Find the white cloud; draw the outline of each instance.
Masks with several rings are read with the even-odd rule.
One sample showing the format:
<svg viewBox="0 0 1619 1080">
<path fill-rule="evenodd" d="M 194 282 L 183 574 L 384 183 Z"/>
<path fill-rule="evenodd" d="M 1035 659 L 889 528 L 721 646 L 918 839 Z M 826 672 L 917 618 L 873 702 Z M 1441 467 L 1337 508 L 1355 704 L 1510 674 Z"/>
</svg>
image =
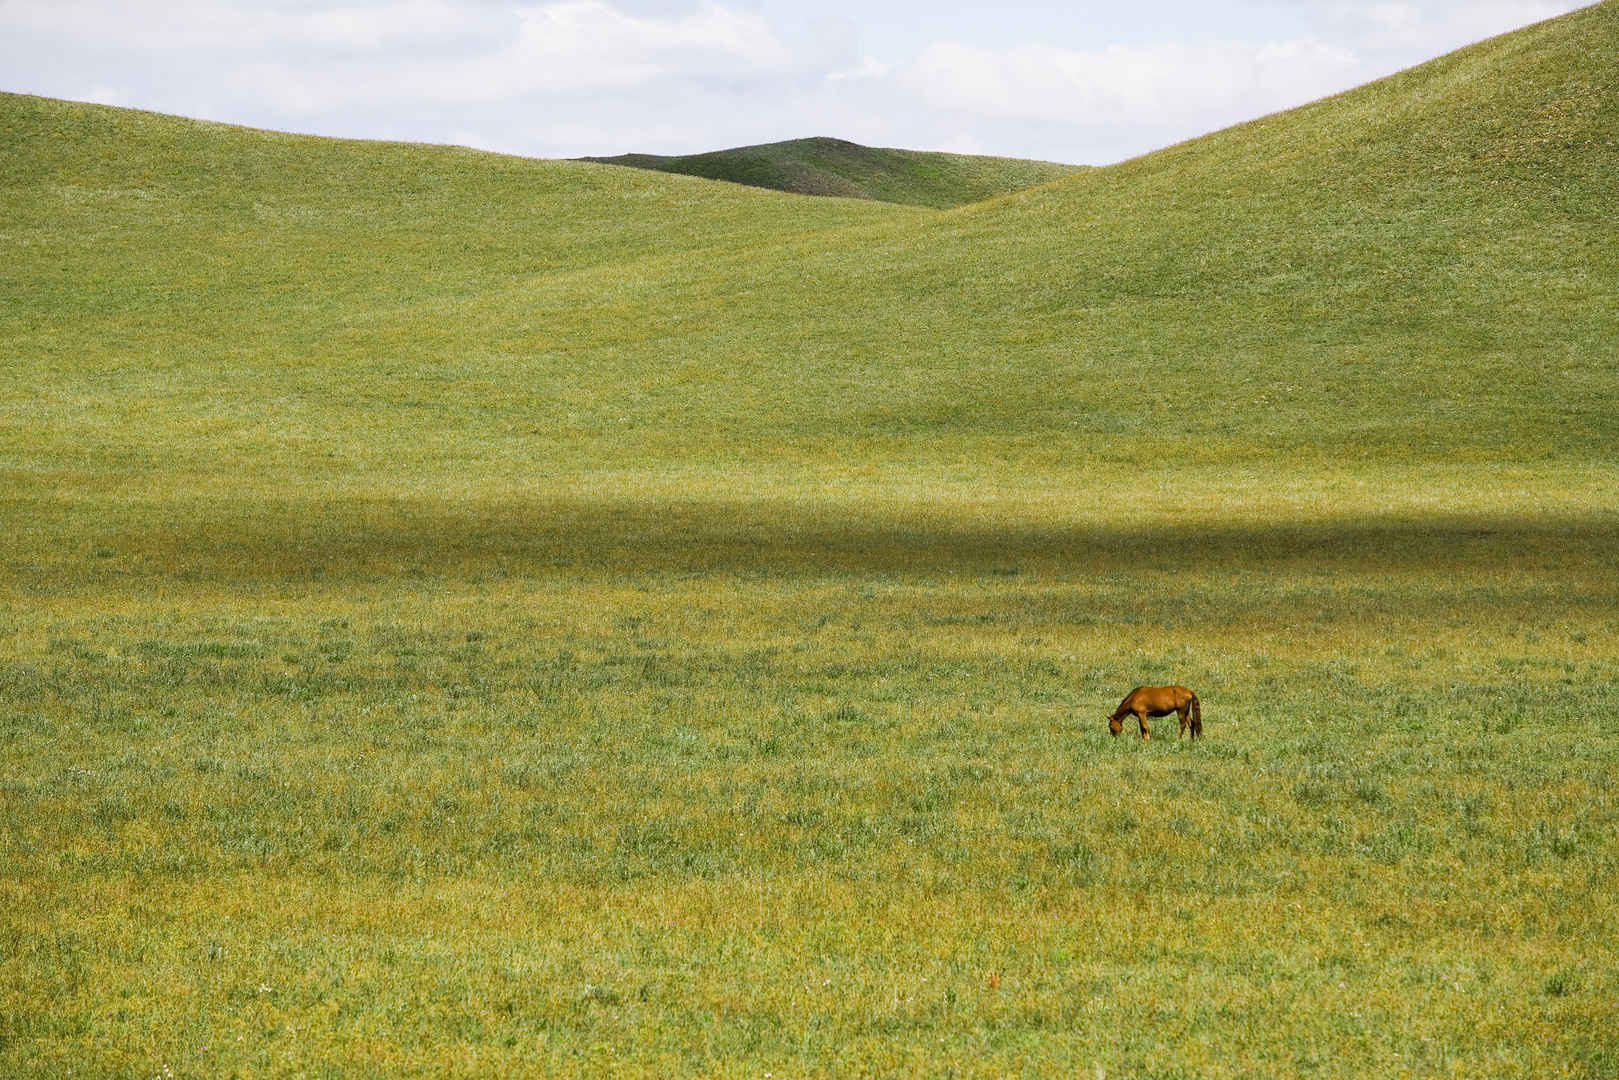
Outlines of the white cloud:
<svg viewBox="0 0 1619 1080">
<path fill-rule="evenodd" d="M 1431 57 L 1461 46 L 1572 11 L 1589 0 L 1373 0 L 1369 3 L 1346 0 L 1316 0 L 1312 5 L 1323 29 L 1338 38 L 1352 40 L 1363 50 L 1396 50 Z"/>
<path fill-rule="evenodd" d="M 245 89 L 255 89 L 294 115 L 352 106 L 425 103 L 466 106 L 627 90 L 681 77 L 756 78 L 788 63 L 784 50 L 757 19 L 738 18 L 716 6 L 676 20 L 627 16 L 600 2 L 578 2 L 514 8 L 512 32 L 503 40 L 464 50 L 446 49 L 420 55 L 379 58 L 360 54 L 340 64 L 315 62 L 307 55 L 293 55 L 243 67 L 236 76 Z"/>
<path fill-rule="evenodd" d="M 151 5 L 116 0 L 11 0 L 0 4 L 0 28 L 49 36 L 77 47 L 112 47 L 127 54 L 162 54 L 200 60 L 200 53 L 247 58 L 284 70 L 318 66 L 337 52 L 363 59 L 381 53 L 399 74 L 393 91 L 407 95 L 417 92 L 409 70 L 424 59 L 464 58 L 507 70 L 497 81 L 547 87 L 617 85 L 678 74 L 751 77 L 792 69 L 799 59 L 760 15 L 712 2 L 667 17 L 630 15 L 604 0 L 471 4 L 434 0 L 390 0 L 333 7 L 280 7 L 177 0 Z"/>
<path fill-rule="evenodd" d="M 898 76 L 902 84 L 932 108 L 983 120 L 1017 120 L 1062 125 L 1078 134 L 1088 129 L 1110 128 L 1146 134 L 1142 150 L 1161 144 L 1164 138 L 1187 137 L 1351 87 L 1364 71 L 1354 53 L 1316 41 L 1262 43 L 1163 43 L 1112 47 L 1088 53 L 1035 44 L 996 51 L 955 42 L 932 45 Z"/>
<path fill-rule="evenodd" d="M 831 82 L 852 81 L 875 81 L 885 79 L 893 73 L 892 65 L 882 63 L 870 57 L 862 57 L 851 67 L 830 70 L 825 77 Z"/>
<path fill-rule="evenodd" d="M 747 79 L 778 75 L 794 68 L 794 56 L 761 17 L 709 4 L 690 14 L 669 18 L 623 15 L 603 2 L 589 1 L 546 5 L 522 11 L 519 41 L 494 59 L 512 81 L 526 88 L 565 91 L 642 85 L 673 78 L 714 79 Z"/>
<path fill-rule="evenodd" d="M 341 7 L 296 14 L 274 28 L 284 35 L 282 40 L 326 48 L 359 52 L 375 52 L 405 46 L 443 48 L 446 43 L 471 39 L 494 43 L 509 28 L 510 20 L 497 10 L 482 10 L 439 0 L 391 0 L 381 3 Z"/>
<path fill-rule="evenodd" d="M 125 51 L 179 54 L 206 49 L 240 53 L 295 47 L 347 50 L 375 50 L 409 44 L 436 43 L 465 38 L 470 32 L 487 38 L 502 29 L 499 9 L 439 0 L 385 0 L 375 3 L 340 6 L 301 6 L 219 3 L 212 0 L 166 0 L 160 4 L 112 0 L 8 0 L 0 5 L 0 19 L 12 30 L 65 38 L 84 46 L 113 46 Z"/>
<path fill-rule="evenodd" d="M 814 77 L 835 66 L 854 66 L 849 27 L 826 20 L 795 41 L 784 38 L 758 13 L 710 2 L 671 13 L 635 15 L 602 0 L 470 4 L 433 0 L 383 0 L 328 8 L 238 6 L 187 0 L 150 6 L 105 0 L 0 0 L 0 36 L 8 25 L 56 43 L 59 50 L 115 57 L 117 63 L 144 68 L 148 106 L 199 115 L 176 101 L 185 97 L 247 107 L 242 116 L 212 116 L 262 124 L 279 122 L 306 129 L 322 117 L 386 107 L 521 107 L 609 93 L 641 92 L 653 111 L 682 94 L 670 84 L 723 83 L 761 87 L 777 80 Z M 84 82 L 71 91 L 62 88 L 62 73 L 42 71 L 38 92 L 90 95 Z M 95 86 L 110 82 L 98 73 Z"/>
<path fill-rule="evenodd" d="M 1579 0 L 1226 0 L 1184 9 L 1174 0 L 1145 0 L 1128 45 L 1079 44 L 1071 11 L 1050 24 L 1038 2 L 997 9 L 961 8 L 951 16 L 951 39 L 907 37 L 910 27 L 940 26 L 916 0 L 888 7 L 850 0 L 825 0 L 812 15 L 782 0 L 170 0 L 0 0 L 0 87 L 321 134 L 461 142 L 517 153 L 564 157 L 635 149 L 672 154 L 821 133 L 887 146 L 965 150 L 1101 164 L 1350 87 L 1460 45 L 1579 6 Z M 1168 40 L 1155 29 L 1180 23 L 1188 33 Z M 1133 10 L 1115 9 L 1109 18 L 1126 27 Z M 1210 39 L 1212 25 L 1233 38 Z"/>
</svg>

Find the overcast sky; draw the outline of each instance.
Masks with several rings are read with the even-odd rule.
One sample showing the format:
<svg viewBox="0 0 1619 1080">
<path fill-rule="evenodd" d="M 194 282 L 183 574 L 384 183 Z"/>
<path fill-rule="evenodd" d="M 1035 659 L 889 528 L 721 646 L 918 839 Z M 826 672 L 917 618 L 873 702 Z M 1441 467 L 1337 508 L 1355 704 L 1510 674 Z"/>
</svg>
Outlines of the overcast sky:
<svg viewBox="0 0 1619 1080">
<path fill-rule="evenodd" d="M 924 0 L 442 0 L 0 0 L 0 89 L 112 104 L 300 133 L 460 144 L 539 158 L 627 152 L 686 153 L 814 135 L 832 135 L 868 144 L 1105 164 L 1354 86 L 1484 38 L 1581 7 L 1589 0 L 1016 0 L 955 6 Z"/>
</svg>

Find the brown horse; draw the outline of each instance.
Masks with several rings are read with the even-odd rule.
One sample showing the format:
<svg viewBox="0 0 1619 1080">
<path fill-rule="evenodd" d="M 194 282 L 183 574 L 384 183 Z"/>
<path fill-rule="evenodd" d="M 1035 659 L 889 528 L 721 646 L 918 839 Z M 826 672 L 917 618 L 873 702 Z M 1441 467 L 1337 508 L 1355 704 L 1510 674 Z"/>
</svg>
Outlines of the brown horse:
<svg viewBox="0 0 1619 1080">
<path fill-rule="evenodd" d="M 1179 735 L 1184 735 L 1189 725 L 1193 739 L 1202 736 L 1202 723 L 1199 699 L 1195 693 L 1186 687 L 1178 685 L 1138 687 L 1130 692 L 1108 719 L 1109 730 L 1116 737 L 1122 729 L 1124 717 L 1133 715 L 1137 718 L 1143 740 L 1150 738 L 1147 717 L 1162 717 L 1174 713 L 1178 714 L 1180 728 Z"/>
</svg>

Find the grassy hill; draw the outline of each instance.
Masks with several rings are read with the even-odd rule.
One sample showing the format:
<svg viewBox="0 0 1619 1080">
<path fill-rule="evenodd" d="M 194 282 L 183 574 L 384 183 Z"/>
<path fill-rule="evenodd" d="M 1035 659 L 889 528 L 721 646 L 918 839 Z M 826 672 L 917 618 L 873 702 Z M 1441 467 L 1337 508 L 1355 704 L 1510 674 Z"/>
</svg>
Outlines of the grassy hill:
<svg viewBox="0 0 1619 1080">
<path fill-rule="evenodd" d="M 1017 159 L 868 147 L 839 139 L 818 137 L 680 156 L 637 154 L 587 158 L 583 160 L 700 177 L 801 194 L 869 199 L 943 209 L 980 201 L 1055 180 L 1080 171 L 1083 167 Z"/>
<path fill-rule="evenodd" d="M 533 162 L 444 148 L 309 139 L 15 95 L 0 101 L 0 1042 L 0 1073 L 22 1075 L 618 1075 L 1613 1076 L 1619 817 L 1618 291 L 1619 4 L 1610 2 L 1473 47 L 1351 93 L 1013 195 L 947 210 L 790 194 L 586 162 Z M 1102 718 L 1132 685 L 1162 681 L 1199 691 L 1207 739 L 1109 739 Z"/>
<path fill-rule="evenodd" d="M 872 233 L 856 253 L 840 238 L 693 272 L 682 304 L 636 306 L 644 335 L 671 362 L 688 339 L 700 354 L 709 343 L 658 324 L 658 310 L 692 311 L 712 280 L 747 278 L 751 302 L 718 323 L 740 345 L 734 394 L 754 406 L 718 423 L 758 426 L 776 401 L 807 386 L 838 389 L 795 396 L 788 424 L 914 438 L 1028 439 L 1070 462 L 1134 455 L 1153 461 L 1233 458 L 1427 461 L 1597 459 L 1614 443 L 1616 406 L 1608 370 L 1616 250 L 1603 225 L 1615 208 L 1610 172 L 1616 120 L 1595 62 L 1612 56 L 1604 7 L 1583 15 L 1586 35 L 1559 23 L 1476 47 L 1363 90 L 979 208 Z M 677 269 L 656 284 L 660 291 L 687 289 Z M 788 373 L 773 389 L 758 369 Z"/>
<path fill-rule="evenodd" d="M 700 468 L 741 458 L 790 468 L 838 457 L 971 474 L 1031 451 L 1059 487 L 1092 466 L 1264 463 L 1604 462 L 1617 410 L 1606 356 L 1614 325 L 1611 162 L 1614 122 L 1597 61 L 1611 55 L 1605 7 L 1484 45 L 1347 95 L 984 206 L 940 214 L 856 200 L 797 201 L 770 192 L 580 163 L 519 161 L 454 150 L 319 142 L 29 99 L 6 99 L 6 228 L 21 256 L 5 267 L 11 459 L 22 480 L 71 461 L 75 472 L 191 469 L 215 484 L 330 467 L 367 485 L 449 475 L 505 488 L 510 476 L 679 461 Z M 28 431 L 42 392 L 59 402 L 59 438 L 42 443 Z M 136 409 L 150 420 L 135 432 L 123 420 Z M 272 432 L 262 401 L 278 403 Z"/>
</svg>

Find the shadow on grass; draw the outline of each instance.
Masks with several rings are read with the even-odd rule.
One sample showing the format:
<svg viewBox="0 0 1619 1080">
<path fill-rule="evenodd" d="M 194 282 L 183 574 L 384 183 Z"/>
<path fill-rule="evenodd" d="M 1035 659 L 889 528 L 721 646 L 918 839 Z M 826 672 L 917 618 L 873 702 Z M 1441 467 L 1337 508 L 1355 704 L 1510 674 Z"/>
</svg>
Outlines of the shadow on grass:
<svg viewBox="0 0 1619 1080">
<path fill-rule="evenodd" d="M 1118 573 L 1359 573 L 1587 575 L 1606 582 L 1619 555 L 1619 515 L 1608 512 L 1556 519 L 1475 516 L 1131 526 L 1038 522 L 974 513 L 957 505 L 868 511 L 856 504 L 789 500 L 715 500 L 613 498 L 465 504 L 396 500 L 264 504 L 218 501 L 85 508 L 45 502 L 20 511 L 21 528 L 6 565 L 12 574 L 89 581 L 120 576 L 178 576 L 223 584 L 408 575 L 451 576 L 486 573 L 830 574 L 1104 575 Z"/>
</svg>

